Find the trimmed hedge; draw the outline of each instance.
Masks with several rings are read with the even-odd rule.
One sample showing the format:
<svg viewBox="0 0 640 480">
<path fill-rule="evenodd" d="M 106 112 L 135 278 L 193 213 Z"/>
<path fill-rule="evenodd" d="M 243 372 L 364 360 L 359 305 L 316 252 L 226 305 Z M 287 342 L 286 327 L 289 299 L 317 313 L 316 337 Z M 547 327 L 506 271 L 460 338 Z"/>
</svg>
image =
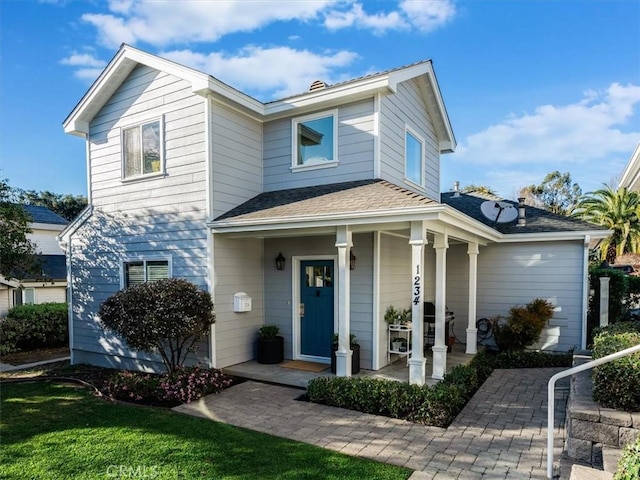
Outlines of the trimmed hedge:
<svg viewBox="0 0 640 480">
<path fill-rule="evenodd" d="M 613 480 L 637 480 L 640 476 L 640 437 L 634 442 L 627 444 L 623 451 L 619 461 L 617 465 L 617 469 L 613 477 Z"/>
<path fill-rule="evenodd" d="M 4 355 L 21 350 L 30 350 L 48 347 L 56 347 L 68 345 L 68 311 L 66 303 L 45 303 L 34 305 L 20 305 L 11 309 L 6 318 L 0 320 L 0 354 Z"/>
<path fill-rule="evenodd" d="M 594 368 L 593 375 L 593 382 L 594 386 L 593 399 L 605 407 L 627 411 L 640 411 L 640 353 L 636 353 Z M 640 344 L 640 322 L 622 322 L 594 330 L 593 358 L 597 359 L 630 347 Z"/>
<path fill-rule="evenodd" d="M 307 395 L 312 402 L 356 410 L 362 412 L 402 419 L 433 426 L 446 427 L 450 424 L 495 368 L 570 367 L 572 358 L 570 354 L 558 355 L 535 352 L 518 352 L 498 353 L 481 352 L 467 365 L 454 367 L 450 373 L 446 374 L 443 380 L 434 386 L 419 386 L 401 382 L 368 378 L 322 377 L 311 380 L 308 386 Z"/>
</svg>

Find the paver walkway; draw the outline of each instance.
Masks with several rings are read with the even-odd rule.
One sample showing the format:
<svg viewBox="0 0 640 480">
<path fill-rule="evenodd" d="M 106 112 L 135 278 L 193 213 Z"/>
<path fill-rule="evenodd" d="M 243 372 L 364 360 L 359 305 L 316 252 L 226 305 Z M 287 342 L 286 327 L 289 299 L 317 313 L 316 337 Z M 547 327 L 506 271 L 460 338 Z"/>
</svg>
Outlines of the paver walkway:
<svg viewBox="0 0 640 480">
<path fill-rule="evenodd" d="M 223 422 L 382 462 L 404 466 L 416 470 L 410 479 L 546 479 L 546 388 L 548 379 L 562 368 L 538 369 L 496 370 L 447 429 L 426 426 L 389 418 L 294 400 L 303 393 L 298 389 L 249 381 L 235 386 L 219 394 L 206 397 L 197 402 L 176 407 L 175 411 Z M 556 393 L 556 460 L 562 449 L 567 388 L 561 386 Z"/>
</svg>

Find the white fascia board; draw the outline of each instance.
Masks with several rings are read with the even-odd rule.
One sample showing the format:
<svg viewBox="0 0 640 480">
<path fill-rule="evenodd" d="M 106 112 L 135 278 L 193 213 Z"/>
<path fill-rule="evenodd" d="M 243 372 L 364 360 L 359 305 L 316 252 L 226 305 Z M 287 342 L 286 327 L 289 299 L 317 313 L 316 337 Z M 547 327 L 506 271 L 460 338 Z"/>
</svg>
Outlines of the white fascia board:
<svg viewBox="0 0 640 480">
<path fill-rule="evenodd" d="M 64 230 L 56 237 L 60 246 L 64 249 L 68 243 L 71 237 L 86 221 L 92 215 L 93 211 L 93 205 L 88 205 L 72 222 L 68 224 Z"/>
<path fill-rule="evenodd" d="M 639 191 L 640 189 L 640 142 L 639 142 L 626 167 L 620 179 L 618 187 L 625 187 L 630 190 Z"/>
<path fill-rule="evenodd" d="M 43 230 L 56 231 L 60 232 L 64 230 L 65 229 L 67 225 L 58 224 L 44 223 L 39 223 L 33 222 L 35 223 L 30 223 L 29 226 L 32 230 Z"/>
<path fill-rule="evenodd" d="M 584 231 L 545 232 L 537 233 L 532 233 L 512 234 L 502 235 L 501 243 L 531 242 L 554 241 L 584 240 L 585 236 L 590 236 L 592 240 L 601 239 L 605 238 L 614 232 L 610 230 L 586 230 Z"/>
<path fill-rule="evenodd" d="M 300 216 L 262 220 L 234 221 L 216 221 L 210 222 L 206 225 L 211 228 L 217 233 L 258 231 L 263 230 L 272 230 L 296 228 L 310 228 L 343 225 L 355 225 L 402 222 L 414 220 L 437 220 L 440 206 L 427 209 L 423 208 L 405 209 L 400 212 L 396 209 L 386 211 L 349 213 L 341 214 L 329 214 L 309 216 Z"/>
<path fill-rule="evenodd" d="M 302 94 L 302 95 L 266 104 L 264 111 L 265 116 L 270 120 L 291 115 L 295 110 L 297 115 L 305 110 L 321 108 L 326 108 L 339 103 L 342 104 L 355 99 L 371 96 L 378 92 L 388 90 L 388 75 L 382 75 L 346 83 L 335 87 L 330 87 L 315 92 Z"/>
<path fill-rule="evenodd" d="M 482 223 L 448 205 L 443 204 L 445 207 L 442 217 L 443 222 L 453 225 L 465 230 L 474 235 L 493 241 L 499 241 L 502 234 L 494 229 Z"/>
</svg>

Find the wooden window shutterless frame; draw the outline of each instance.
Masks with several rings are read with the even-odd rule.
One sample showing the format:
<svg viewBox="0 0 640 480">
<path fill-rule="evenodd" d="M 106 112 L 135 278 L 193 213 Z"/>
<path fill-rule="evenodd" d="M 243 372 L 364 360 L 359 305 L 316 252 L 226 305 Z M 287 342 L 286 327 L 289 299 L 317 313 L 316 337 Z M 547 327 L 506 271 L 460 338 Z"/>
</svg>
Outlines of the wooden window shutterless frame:
<svg viewBox="0 0 640 480">
<path fill-rule="evenodd" d="M 156 119 L 151 121 L 127 127 L 121 128 L 122 154 L 122 179 L 127 180 L 162 174 L 164 173 L 163 139 L 163 125 L 161 119 Z"/>
</svg>

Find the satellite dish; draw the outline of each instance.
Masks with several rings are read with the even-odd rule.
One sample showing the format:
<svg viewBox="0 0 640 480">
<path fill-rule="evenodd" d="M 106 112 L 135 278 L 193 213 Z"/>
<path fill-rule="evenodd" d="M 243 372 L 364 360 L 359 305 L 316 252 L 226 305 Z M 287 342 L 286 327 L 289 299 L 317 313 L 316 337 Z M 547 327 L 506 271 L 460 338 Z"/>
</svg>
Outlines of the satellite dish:
<svg viewBox="0 0 640 480">
<path fill-rule="evenodd" d="M 517 207 L 507 202 L 490 200 L 482 203 L 481 206 L 481 211 L 484 216 L 495 223 L 507 223 L 516 219 L 518 215 Z"/>
</svg>

